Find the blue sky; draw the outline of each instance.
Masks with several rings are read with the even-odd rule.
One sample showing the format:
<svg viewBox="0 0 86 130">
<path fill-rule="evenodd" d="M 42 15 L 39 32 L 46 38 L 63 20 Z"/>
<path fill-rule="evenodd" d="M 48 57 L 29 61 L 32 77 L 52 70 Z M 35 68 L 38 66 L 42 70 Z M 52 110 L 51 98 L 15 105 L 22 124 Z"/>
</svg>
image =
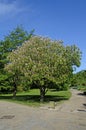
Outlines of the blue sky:
<svg viewBox="0 0 86 130">
<path fill-rule="evenodd" d="M 86 26 L 86 0 L 0 0 L 0 40 L 12 30 L 18 25 L 22 25 L 25 29 L 25 30 L 29 31 L 33 29 L 35 29 L 35 34 L 47 37 L 49 37 L 56 40 L 63 40 L 65 45 L 70 45 L 75 44 L 81 49 L 82 53 L 81 67 L 80 67 L 76 70 L 78 71 L 86 69 Z"/>
</svg>

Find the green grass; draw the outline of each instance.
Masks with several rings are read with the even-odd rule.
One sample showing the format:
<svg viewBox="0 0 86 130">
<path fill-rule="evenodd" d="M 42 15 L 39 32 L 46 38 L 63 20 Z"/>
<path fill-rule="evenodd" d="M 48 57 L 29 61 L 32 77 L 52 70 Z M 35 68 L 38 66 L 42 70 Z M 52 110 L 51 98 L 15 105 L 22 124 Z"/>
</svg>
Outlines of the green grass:
<svg viewBox="0 0 86 130">
<path fill-rule="evenodd" d="M 81 86 L 83 85 L 79 86 L 78 85 L 78 90 L 85 91 L 86 91 L 86 86 Z"/>
<path fill-rule="evenodd" d="M 12 94 L 0 94 L 0 100 L 4 100 L 13 102 L 27 105 L 32 106 L 40 106 L 40 96 L 39 89 L 32 89 L 28 92 L 21 92 L 17 93 L 16 97 L 17 98 L 13 99 Z M 69 91 L 57 91 L 53 89 L 49 90 L 45 96 L 45 103 L 49 103 L 51 101 L 60 102 L 66 100 L 68 100 L 71 96 L 71 92 Z"/>
</svg>

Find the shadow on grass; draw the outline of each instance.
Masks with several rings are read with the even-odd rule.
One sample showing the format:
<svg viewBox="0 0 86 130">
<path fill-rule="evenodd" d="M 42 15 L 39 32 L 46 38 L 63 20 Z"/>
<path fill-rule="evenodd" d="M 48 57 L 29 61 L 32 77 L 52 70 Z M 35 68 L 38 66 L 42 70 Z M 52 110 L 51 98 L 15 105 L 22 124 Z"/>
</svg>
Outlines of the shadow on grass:
<svg viewBox="0 0 86 130">
<path fill-rule="evenodd" d="M 21 101 L 25 102 L 23 101 L 27 102 L 25 101 L 34 102 L 40 102 L 40 96 L 38 95 L 16 95 L 16 97 L 17 98 L 13 99 L 13 96 L 7 95 L 3 96 L 5 95 L 1 95 L 0 98 L 0 100 L 10 100 Z M 64 96 L 58 96 L 46 95 L 45 98 L 45 102 L 54 101 L 68 100 L 68 98 Z"/>
</svg>

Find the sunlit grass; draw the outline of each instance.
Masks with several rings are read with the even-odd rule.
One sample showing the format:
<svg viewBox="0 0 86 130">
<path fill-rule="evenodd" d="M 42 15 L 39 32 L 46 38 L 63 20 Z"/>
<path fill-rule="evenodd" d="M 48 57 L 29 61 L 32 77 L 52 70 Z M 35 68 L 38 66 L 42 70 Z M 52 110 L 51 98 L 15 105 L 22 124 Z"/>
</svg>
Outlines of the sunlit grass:
<svg viewBox="0 0 86 130">
<path fill-rule="evenodd" d="M 12 94 L 0 94 L 0 100 L 4 100 L 13 102 L 27 105 L 32 106 L 40 106 L 40 93 L 39 89 L 32 89 L 27 92 L 18 92 L 15 99 L 14 100 Z M 61 102 L 65 100 L 68 100 L 71 96 L 71 92 L 69 91 L 57 91 L 53 89 L 52 89 L 48 90 L 48 91 L 45 96 L 45 102 L 43 103 L 49 103 L 50 101 Z"/>
</svg>

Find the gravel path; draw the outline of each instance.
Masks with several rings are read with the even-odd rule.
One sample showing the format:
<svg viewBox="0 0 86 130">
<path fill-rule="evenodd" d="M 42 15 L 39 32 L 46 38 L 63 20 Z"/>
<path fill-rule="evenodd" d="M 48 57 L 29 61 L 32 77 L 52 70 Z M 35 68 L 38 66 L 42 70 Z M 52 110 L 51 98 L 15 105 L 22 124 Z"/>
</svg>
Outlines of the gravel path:
<svg viewBox="0 0 86 130">
<path fill-rule="evenodd" d="M 62 105 L 56 106 L 55 109 L 48 109 L 47 107 L 35 108 L 22 105 L 14 103 L 4 101 L 0 101 L 0 130 L 86 130 L 86 96 L 83 96 L 79 91 L 75 90 L 71 90 L 72 92 L 72 96 L 70 100 L 69 101 L 65 101 Z"/>
</svg>

